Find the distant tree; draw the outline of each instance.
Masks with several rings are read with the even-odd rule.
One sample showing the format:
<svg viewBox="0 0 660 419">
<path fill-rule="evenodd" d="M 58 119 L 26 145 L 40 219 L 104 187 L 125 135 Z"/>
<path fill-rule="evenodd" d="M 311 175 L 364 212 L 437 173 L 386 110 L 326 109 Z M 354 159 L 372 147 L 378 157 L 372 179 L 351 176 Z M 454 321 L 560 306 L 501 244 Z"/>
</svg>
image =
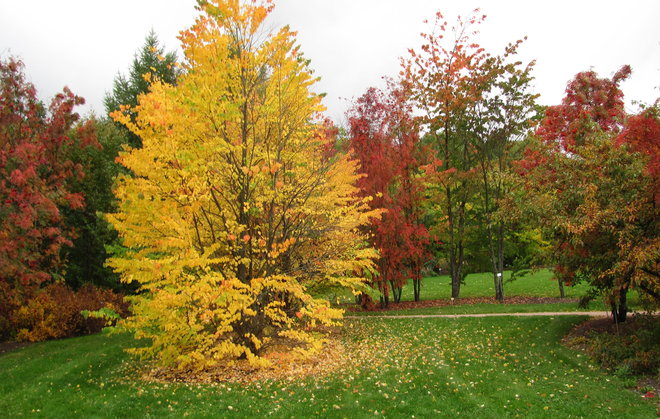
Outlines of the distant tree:
<svg viewBox="0 0 660 419">
<path fill-rule="evenodd" d="M 502 200 L 510 193 L 515 184 L 511 179 L 513 161 L 519 159 L 521 148 L 518 143 L 529 133 L 536 108 L 535 100 L 538 96 L 531 92 L 533 62 L 523 67 L 521 62 L 512 61 L 522 40 L 507 46 L 503 55 L 488 58 L 482 68 L 484 85 L 481 100 L 473 102 L 473 107 L 468 111 L 467 124 L 473 134 L 472 143 L 476 151 L 475 155 L 480 179 L 479 197 L 481 201 L 478 205 L 483 228 L 479 229 L 481 234 L 485 229 L 485 235 L 491 270 L 494 281 L 495 296 L 498 301 L 504 301 L 504 287 L 503 276 L 505 260 L 506 239 L 511 237 L 513 226 L 502 218 L 496 217 L 496 213 Z"/>
<path fill-rule="evenodd" d="M 104 99 L 105 110 L 107 114 L 119 110 L 123 105 L 131 108 L 137 105 L 139 95 L 147 93 L 151 84 L 155 80 L 159 80 L 164 83 L 174 84 L 181 71 L 177 62 L 176 52 L 165 52 L 165 48 L 159 45 L 158 39 L 153 29 L 146 37 L 143 47 L 137 52 L 127 75 L 119 73 L 114 80 L 112 92 L 107 94 Z M 127 130 L 125 132 L 128 138 L 128 144 L 133 147 L 141 147 L 142 140 L 135 134 Z M 133 121 L 136 115 L 132 115 Z"/>
<path fill-rule="evenodd" d="M 440 12 L 436 14 L 434 33 L 422 34 L 424 45 L 418 50 L 410 50 L 411 57 L 402 61 L 402 75 L 406 89 L 410 91 L 415 105 L 421 113 L 420 121 L 427 132 L 426 137 L 435 150 L 435 159 L 427 167 L 427 194 L 434 218 L 433 231 L 442 243 L 441 252 L 451 278 L 453 299 L 460 296 L 460 287 L 466 275 L 467 258 L 466 241 L 471 231 L 478 227 L 473 203 L 479 186 L 476 151 L 473 143 L 474 135 L 469 126 L 468 117 L 489 87 L 490 73 L 488 68 L 490 56 L 471 39 L 478 33 L 473 28 L 485 19 L 476 9 L 466 20 L 459 18 L 455 27 L 450 27 Z M 445 40 L 448 35 L 454 38 Z"/>
<path fill-rule="evenodd" d="M 84 175 L 82 167 L 71 159 L 73 149 L 97 145 L 94 131 L 89 124 L 77 124 L 80 116 L 73 112 L 74 107 L 84 103 L 83 99 L 73 94 L 68 88 L 54 97 L 48 109 L 38 100 L 35 87 L 25 80 L 22 62 L 11 58 L 0 62 L 0 332 L 8 326 L 7 317 L 12 310 L 23 303 L 44 283 L 60 276 L 63 263 L 59 253 L 64 246 L 70 246 L 75 232 L 64 223 L 62 210 L 83 208 L 85 201 L 82 193 L 74 192 L 69 188 L 69 182 Z M 72 137 L 72 131 L 77 136 L 77 142 Z"/>
</svg>

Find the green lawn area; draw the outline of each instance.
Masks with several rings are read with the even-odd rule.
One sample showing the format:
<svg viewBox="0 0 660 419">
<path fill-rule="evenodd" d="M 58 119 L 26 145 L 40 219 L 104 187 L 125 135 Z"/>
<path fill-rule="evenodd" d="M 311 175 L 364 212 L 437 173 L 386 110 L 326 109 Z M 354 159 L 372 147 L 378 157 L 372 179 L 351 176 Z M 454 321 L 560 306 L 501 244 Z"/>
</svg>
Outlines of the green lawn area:
<svg viewBox="0 0 660 419">
<path fill-rule="evenodd" d="M 388 311 L 387 315 L 408 314 L 465 314 L 490 313 L 535 312 L 572 311 L 609 311 L 601 299 L 596 299 L 589 303 L 587 307 L 579 308 L 576 302 L 565 302 L 541 304 L 518 304 L 504 305 L 496 303 L 477 303 L 466 305 L 456 305 Z M 559 298 L 559 291 L 557 281 L 553 279 L 553 273 L 548 269 L 541 269 L 518 279 L 505 283 L 505 297 L 544 297 Z M 461 288 L 461 298 L 487 297 L 494 297 L 494 287 L 491 273 L 469 274 Z M 448 275 L 422 278 L 421 301 L 443 299 L 448 301 L 451 297 L 451 283 Z M 575 286 L 565 286 L 565 298 L 570 299 L 578 299 L 587 294 L 588 286 L 583 283 Z M 335 303 L 353 304 L 354 298 L 346 292 L 326 293 L 324 297 Z M 638 293 L 632 290 L 627 297 L 630 310 L 641 310 Z M 412 283 L 405 285 L 402 294 L 402 301 L 414 301 Z M 509 281 L 511 271 L 504 271 L 504 280 Z M 372 295 L 378 302 L 378 295 L 375 291 Z M 360 314 L 377 315 L 383 313 L 358 313 Z"/>
<path fill-rule="evenodd" d="M 130 366 L 134 363 L 122 349 L 132 344 L 131 337 L 98 335 L 37 344 L 0 356 L 0 411 L 7 417 L 30 415 L 53 417 L 183 417 L 390 417 L 453 417 L 457 416 L 490 417 L 609 417 L 624 418 L 655 417 L 655 406 L 631 391 L 623 390 L 624 382 L 601 371 L 581 355 L 562 346 L 559 342 L 562 336 L 584 317 L 570 316 L 553 318 L 376 319 L 372 318 L 347 319 L 341 333 L 348 361 L 332 374 L 299 380 L 269 381 L 258 384 L 227 384 L 207 385 L 157 384 L 140 381 Z"/>
<path fill-rule="evenodd" d="M 579 308 L 575 302 L 567 302 L 565 303 L 529 304 L 500 304 L 480 303 L 460 305 L 452 305 L 433 307 L 406 309 L 396 309 L 385 311 L 367 311 L 347 312 L 346 315 L 372 316 L 389 315 L 436 315 L 459 314 L 507 313 L 557 312 L 590 311 L 605 311 L 605 307 L 596 303 L 592 303 L 586 308 Z"/>
<path fill-rule="evenodd" d="M 511 271 L 503 272 L 505 282 L 504 287 L 505 296 L 560 297 L 558 284 L 550 270 L 546 269 L 541 269 L 525 276 L 509 282 Z M 464 298 L 471 297 L 492 297 L 495 295 L 492 272 L 470 274 L 466 277 L 465 283 L 461 285 L 460 296 Z M 421 300 L 451 298 L 451 281 L 448 275 L 441 276 L 427 277 L 422 280 Z M 567 298 L 579 298 L 586 294 L 588 287 L 584 284 L 579 284 L 573 287 L 565 286 L 565 293 Z M 402 301 L 413 301 L 413 294 L 412 283 L 403 288 Z"/>
<path fill-rule="evenodd" d="M 553 279 L 553 273 L 548 269 L 542 269 L 510 282 L 511 271 L 504 271 L 504 282 L 505 296 L 559 297 L 559 290 L 557 281 Z M 478 273 L 468 275 L 461 287 L 460 297 L 466 298 L 471 297 L 494 297 L 494 285 L 491 273 Z M 426 277 L 422 279 L 421 300 L 449 299 L 451 295 L 451 283 L 449 275 Z M 586 294 L 588 287 L 584 284 L 579 284 L 573 287 L 565 286 L 566 298 L 579 298 Z M 349 302 L 353 301 L 353 297 L 342 290 L 334 294 L 330 293 L 324 295 L 332 301 Z M 403 288 L 402 301 L 412 301 L 414 297 L 412 283 L 410 282 Z"/>
</svg>

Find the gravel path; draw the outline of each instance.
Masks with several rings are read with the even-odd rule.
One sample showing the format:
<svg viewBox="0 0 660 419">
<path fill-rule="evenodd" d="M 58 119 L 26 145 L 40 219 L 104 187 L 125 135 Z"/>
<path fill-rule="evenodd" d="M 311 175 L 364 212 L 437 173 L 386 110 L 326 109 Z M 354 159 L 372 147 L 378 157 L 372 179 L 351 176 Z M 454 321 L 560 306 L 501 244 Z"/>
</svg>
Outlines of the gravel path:
<svg viewBox="0 0 660 419">
<path fill-rule="evenodd" d="M 431 314 L 427 315 L 378 315 L 356 316 L 344 316 L 344 318 L 366 318 L 364 317 L 373 318 L 454 318 L 477 317 L 495 317 L 518 316 L 518 317 L 525 316 L 567 316 L 584 315 L 594 317 L 607 317 L 612 313 L 606 312 L 587 311 L 585 312 L 541 312 L 519 313 L 493 313 L 471 314 L 455 314 L 435 315 Z"/>
</svg>

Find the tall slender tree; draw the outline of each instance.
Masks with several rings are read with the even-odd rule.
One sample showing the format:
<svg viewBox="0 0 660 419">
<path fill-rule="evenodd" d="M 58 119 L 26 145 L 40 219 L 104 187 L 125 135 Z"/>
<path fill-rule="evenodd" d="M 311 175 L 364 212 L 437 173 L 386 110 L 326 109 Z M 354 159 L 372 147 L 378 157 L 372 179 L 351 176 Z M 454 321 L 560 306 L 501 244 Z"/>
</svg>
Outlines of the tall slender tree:
<svg viewBox="0 0 660 419">
<path fill-rule="evenodd" d="M 435 146 L 437 158 L 437 168 L 430 171 L 436 178 L 430 191 L 442 206 L 445 219 L 440 219 L 440 230 L 452 284 L 452 298 L 459 298 L 460 287 L 466 273 L 464 269 L 466 258 L 465 241 L 470 217 L 468 204 L 473 195 L 476 182 L 475 170 L 476 158 L 467 124 L 466 117 L 476 102 L 481 99 L 488 82 L 488 72 L 482 71 L 490 56 L 471 39 L 478 33 L 473 28 L 486 18 L 476 11 L 465 20 L 459 17 L 456 26 L 450 28 L 439 11 L 436 15 L 434 28 L 438 31 L 422 35 L 424 43 L 419 51 L 410 50 L 410 58 L 402 60 L 402 75 L 405 87 L 412 93 L 412 98 L 422 114 L 420 119 L 427 132 L 427 136 Z M 446 35 L 452 35 L 453 39 L 445 40 Z"/>
<path fill-rule="evenodd" d="M 511 61 L 522 41 L 508 45 L 503 55 L 489 58 L 483 67 L 484 87 L 481 100 L 473 102 L 473 106 L 468 113 L 467 122 L 473 135 L 472 139 L 476 152 L 477 165 L 481 180 L 481 185 L 479 193 L 481 200 L 481 218 L 486 233 L 487 245 L 494 282 L 495 296 L 498 301 L 504 301 L 504 284 L 503 279 L 505 251 L 505 238 L 508 232 L 504 219 L 495 217 L 499 204 L 509 193 L 512 186 L 511 177 L 512 162 L 521 156 L 514 154 L 522 149 L 516 145 L 529 132 L 536 107 L 535 100 L 537 96 L 531 92 L 533 62 L 523 67 L 521 62 Z"/>
</svg>

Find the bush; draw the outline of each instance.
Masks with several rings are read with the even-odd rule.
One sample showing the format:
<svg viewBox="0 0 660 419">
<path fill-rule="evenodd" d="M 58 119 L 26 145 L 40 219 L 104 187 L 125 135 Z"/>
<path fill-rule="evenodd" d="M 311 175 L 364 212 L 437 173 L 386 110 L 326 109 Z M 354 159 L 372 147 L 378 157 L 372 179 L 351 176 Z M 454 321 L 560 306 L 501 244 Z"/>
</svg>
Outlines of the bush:
<svg viewBox="0 0 660 419">
<path fill-rule="evenodd" d="M 657 374 L 660 366 L 660 321 L 653 316 L 635 316 L 621 333 L 598 333 L 591 338 L 587 350 L 592 357 L 604 367 L 615 371 L 618 375 L 643 374 Z"/>
<path fill-rule="evenodd" d="M 43 289 L 33 298 L 12 312 L 9 317 L 10 327 L 17 341 L 29 341 L 33 342 L 89 334 L 98 332 L 108 323 L 103 319 L 82 317 L 81 311 L 86 310 L 93 311 L 105 308 L 110 308 L 124 317 L 128 312 L 128 305 L 124 302 L 123 295 L 90 285 L 86 285 L 75 291 L 63 284 L 57 283 L 49 285 Z"/>
</svg>

